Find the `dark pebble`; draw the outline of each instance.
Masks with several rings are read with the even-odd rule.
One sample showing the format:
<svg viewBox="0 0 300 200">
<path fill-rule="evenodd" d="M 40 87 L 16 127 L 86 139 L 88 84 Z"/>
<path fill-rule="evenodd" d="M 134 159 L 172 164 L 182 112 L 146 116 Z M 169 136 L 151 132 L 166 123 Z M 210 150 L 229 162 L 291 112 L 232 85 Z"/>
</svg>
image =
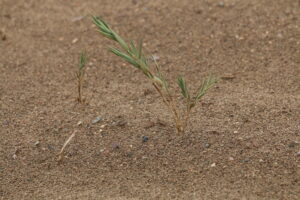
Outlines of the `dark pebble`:
<svg viewBox="0 0 300 200">
<path fill-rule="evenodd" d="M 128 157 L 132 157 L 134 155 L 132 154 L 134 153 L 130 152 L 126 154 L 127 156 Z"/>
<path fill-rule="evenodd" d="M 143 136 L 142 139 L 143 142 L 146 142 L 150 139 L 146 136 Z"/>
<path fill-rule="evenodd" d="M 119 144 L 116 143 L 112 145 L 112 148 L 115 149 L 119 149 L 120 148 Z"/>
<path fill-rule="evenodd" d="M 291 148 L 295 147 L 297 144 L 296 142 L 290 142 L 292 143 L 288 144 L 288 147 Z"/>
</svg>

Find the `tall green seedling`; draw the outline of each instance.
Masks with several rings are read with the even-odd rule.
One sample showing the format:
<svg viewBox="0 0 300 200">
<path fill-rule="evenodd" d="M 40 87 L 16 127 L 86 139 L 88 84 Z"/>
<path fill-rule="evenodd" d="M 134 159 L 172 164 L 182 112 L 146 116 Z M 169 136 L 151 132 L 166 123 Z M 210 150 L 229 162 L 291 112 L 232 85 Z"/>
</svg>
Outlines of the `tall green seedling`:
<svg viewBox="0 0 300 200">
<path fill-rule="evenodd" d="M 187 127 L 190 116 L 191 111 L 195 106 L 212 86 L 217 82 L 217 79 L 212 76 L 210 76 L 204 80 L 195 94 L 191 96 L 187 88 L 187 85 L 184 78 L 180 77 L 177 79 L 177 83 L 181 91 L 182 96 L 185 100 L 185 108 L 181 111 L 178 107 L 174 98 L 169 89 L 169 87 L 164 76 L 161 72 L 161 66 L 157 63 L 155 58 L 153 58 L 154 62 L 154 67 L 151 67 L 148 57 L 145 56 L 142 47 L 142 41 L 137 44 L 132 41 L 128 43 L 123 39 L 114 31 L 110 28 L 106 22 L 101 19 L 97 17 L 93 16 L 92 18 L 93 22 L 97 27 L 100 34 L 115 42 L 119 44 L 120 49 L 116 48 L 110 48 L 109 50 L 116 55 L 120 57 L 127 62 L 142 72 L 148 79 L 150 81 L 161 97 L 164 103 L 169 109 L 172 113 L 174 120 L 176 129 L 178 133 L 184 133 Z"/>
</svg>

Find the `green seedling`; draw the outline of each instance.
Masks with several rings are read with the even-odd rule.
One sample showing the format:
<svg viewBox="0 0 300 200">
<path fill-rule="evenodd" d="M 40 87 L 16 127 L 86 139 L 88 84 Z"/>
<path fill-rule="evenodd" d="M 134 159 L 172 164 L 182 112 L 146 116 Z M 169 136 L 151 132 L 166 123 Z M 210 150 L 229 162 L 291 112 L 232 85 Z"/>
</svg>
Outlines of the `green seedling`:
<svg viewBox="0 0 300 200">
<path fill-rule="evenodd" d="M 212 87 L 217 81 L 217 79 L 211 76 L 205 79 L 195 95 L 191 96 L 187 88 L 185 80 L 181 77 L 177 78 L 177 82 L 181 90 L 181 94 L 185 100 L 186 105 L 184 110 L 180 112 L 173 96 L 170 91 L 166 80 L 161 72 L 161 66 L 157 63 L 155 58 L 153 58 L 155 67 L 150 67 L 150 62 L 144 54 L 142 47 L 142 42 L 135 44 L 132 40 L 130 43 L 126 43 L 119 35 L 110 28 L 106 22 L 101 19 L 97 17 L 93 16 L 92 18 L 93 22 L 97 27 L 99 32 L 104 36 L 116 42 L 120 45 L 121 49 L 114 48 L 110 48 L 110 51 L 124 60 L 142 72 L 150 81 L 161 97 L 162 97 L 163 101 L 172 113 L 174 118 L 176 129 L 178 133 L 184 133 L 186 129 L 189 119 L 191 111 L 200 100 L 206 93 L 208 89 Z"/>
<path fill-rule="evenodd" d="M 78 99 L 77 97 L 78 102 L 83 103 L 82 95 L 82 91 L 84 79 L 85 71 L 86 58 L 86 54 L 85 53 L 81 53 L 80 58 L 80 60 L 77 73 L 76 74 L 78 85 Z"/>
</svg>

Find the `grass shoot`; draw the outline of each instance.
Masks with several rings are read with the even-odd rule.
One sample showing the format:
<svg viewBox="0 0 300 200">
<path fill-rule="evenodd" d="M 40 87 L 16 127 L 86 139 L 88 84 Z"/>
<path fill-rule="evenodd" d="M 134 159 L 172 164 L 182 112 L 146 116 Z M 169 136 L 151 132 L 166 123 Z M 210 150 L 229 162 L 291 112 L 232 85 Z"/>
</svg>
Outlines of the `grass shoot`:
<svg viewBox="0 0 300 200">
<path fill-rule="evenodd" d="M 86 58 L 86 54 L 85 53 L 81 53 L 80 58 L 80 60 L 77 73 L 76 72 L 77 81 L 77 85 L 78 95 L 77 99 L 79 103 L 83 103 L 82 94 L 83 86 L 85 71 Z"/>
<path fill-rule="evenodd" d="M 217 81 L 217 79 L 211 76 L 210 76 L 203 81 L 195 95 L 191 96 L 187 88 L 187 85 L 184 78 L 180 77 L 177 79 L 177 83 L 185 100 L 185 109 L 182 111 L 179 110 L 175 100 L 169 89 L 168 84 L 166 80 L 161 72 L 161 68 L 154 58 L 154 67 L 151 67 L 149 62 L 144 54 L 142 47 L 142 42 L 135 44 L 132 40 L 130 43 L 126 43 L 117 33 L 110 28 L 106 22 L 101 19 L 97 17 L 93 16 L 92 19 L 94 24 L 97 26 L 99 33 L 111 40 L 112 40 L 118 43 L 121 49 L 114 48 L 110 48 L 110 51 L 114 54 L 120 57 L 127 62 L 142 72 L 149 80 L 157 91 L 161 97 L 164 103 L 169 109 L 172 113 L 174 118 L 176 129 L 178 133 L 184 133 L 187 127 L 190 116 L 191 111 L 195 106 L 207 92 Z"/>
</svg>

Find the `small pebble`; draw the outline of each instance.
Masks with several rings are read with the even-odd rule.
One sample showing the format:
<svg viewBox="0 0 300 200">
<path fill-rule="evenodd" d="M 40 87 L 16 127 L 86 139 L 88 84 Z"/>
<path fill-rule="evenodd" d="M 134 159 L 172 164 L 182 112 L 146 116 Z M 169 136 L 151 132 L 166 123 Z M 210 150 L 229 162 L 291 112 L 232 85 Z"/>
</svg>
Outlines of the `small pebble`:
<svg viewBox="0 0 300 200">
<path fill-rule="evenodd" d="M 204 146 L 205 148 L 209 148 L 211 145 L 209 143 L 205 143 Z"/>
<path fill-rule="evenodd" d="M 75 17 L 70 21 L 74 22 L 79 21 L 85 18 L 83 17 L 85 16 L 79 16 Z"/>
<path fill-rule="evenodd" d="M 296 155 L 299 156 L 300 156 L 300 150 L 299 153 L 298 151 Z"/>
<path fill-rule="evenodd" d="M 239 131 L 234 131 L 234 134 L 237 134 L 238 132 Z"/>
<path fill-rule="evenodd" d="M 251 159 L 247 158 L 243 160 L 241 160 L 242 163 L 246 163 L 250 161 L 250 160 Z"/>
<path fill-rule="evenodd" d="M 39 140 L 38 142 L 37 140 L 34 144 L 35 147 L 38 147 L 40 144 Z"/>
<path fill-rule="evenodd" d="M 132 154 L 134 153 L 130 152 L 128 154 L 127 152 L 127 157 L 132 157 L 134 155 Z"/>
<path fill-rule="evenodd" d="M 77 125 L 79 126 L 82 125 L 83 122 L 82 121 L 78 121 Z"/>
<path fill-rule="evenodd" d="M 76 44 L 74 43 L 78 42 L 78 38 L 74 38 L 72 41 L 72 44 Z"/>
<path fill-rule="evenodd" d="M 55 150 L 54 146 L 50 144 L 47 145 L 48 149 L 48 150 L 53 151 Z"/>
<path fill-rule="evenodd" d="M 99 116 L 95 118 L 92 122 L 92 124 L 94 124 L 99 122 L 103 119 Z"/>
<path fill-rule="evenodd" d="M 235 159 L 233 157 L 229 157 L 229 160 L 232 161 Z"/>
<path fill-rule="evenodd" d="M 219 8 L 220 7 L 224 7 L 225 5 L 225 3 L 221 1 L 221 2 L 218 3 Z"/>
<path fill-rule="evenodd" d="M 280 32 L 279 34 L 278 32 L 277 37 L 281 39 L 282 37 L 283 39 L 283 36 Z"/>
<path fill-rule="evenodd" d="M 287 147 L 291 148 L 295 147 L 295 143 L 293 142 L 287 145 L 289 146 Z"/>
<path fill-rule="evenodd" d="M 101 128 L 105 128 L 106 125 L 104 124 L 99 127 Z"/>
<path fill-rule="evenodd" d="M 150 139 L 146 136 L 143 136 L 142 139 L 143 142 L 146 142 Z"/>
<path fill-rule="evenodd" d="M 152 57 L 153 61 L 157 61 L 161 58 L 157 55 L 153 55 Z"/>
<path fill-rule="evenodd" d="M 112 148 L 115 149 L 119 149 L 120 148 L 119 144 L 116 143 L 112 145 Z"/>
<path fill-rule="evenodd" d="M 211 166 L 211 167 L 215 167 L 216 165 L 216 163 L 212 163 Z"/>
</svg>

